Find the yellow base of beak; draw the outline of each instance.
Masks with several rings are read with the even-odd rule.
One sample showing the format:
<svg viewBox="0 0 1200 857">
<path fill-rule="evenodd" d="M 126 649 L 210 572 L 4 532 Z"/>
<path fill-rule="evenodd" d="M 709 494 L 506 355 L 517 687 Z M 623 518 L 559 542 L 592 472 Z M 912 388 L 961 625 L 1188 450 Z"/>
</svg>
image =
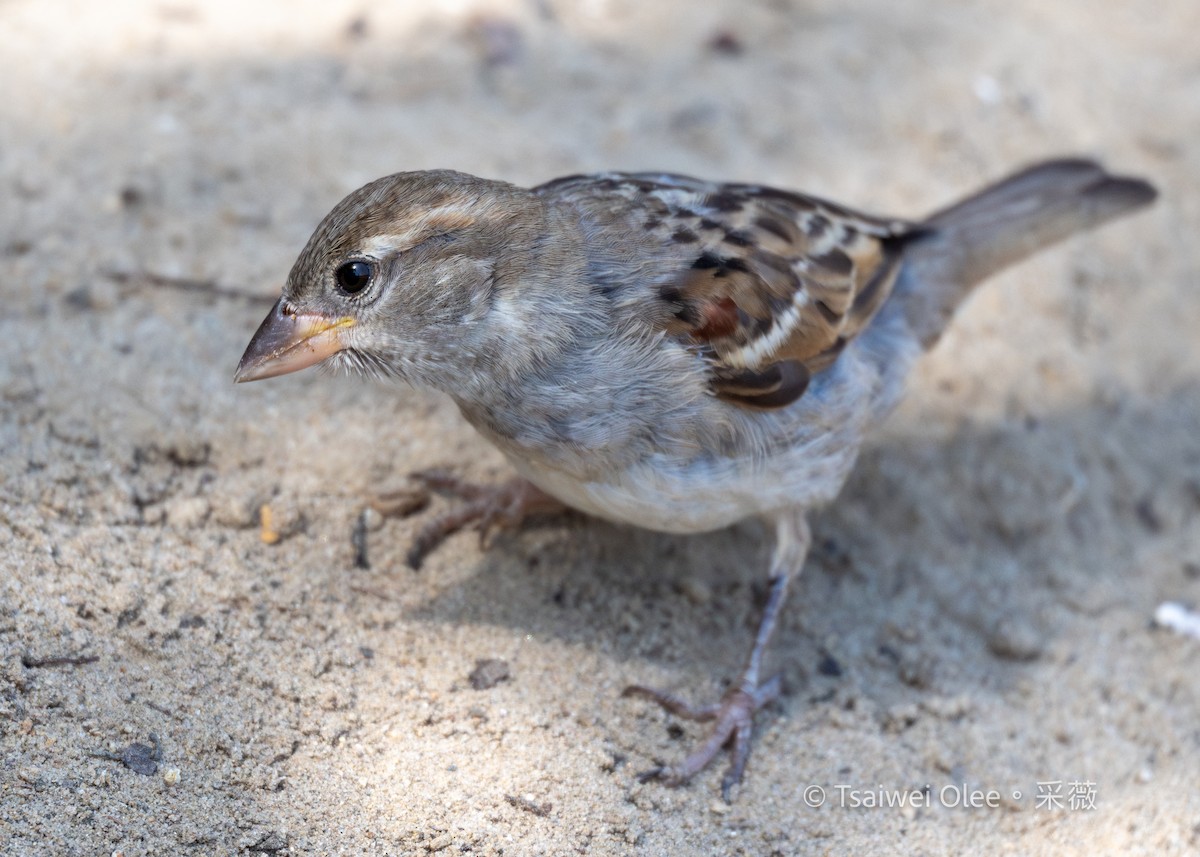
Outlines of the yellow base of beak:
<svg viewBox="0 0 1200 857">
<path fill-rule="evenodd" d="M 342 332 L 356 322 L 348 317 L 333 319 L 322 315 L 297 313 L 281 298 L 275 305 L 252 338 L 235 372 L 235 383 L 264 379 L 297 371 L 319 363 L 344 349 L 346 345 L 342 340 Z"/>
</svg>

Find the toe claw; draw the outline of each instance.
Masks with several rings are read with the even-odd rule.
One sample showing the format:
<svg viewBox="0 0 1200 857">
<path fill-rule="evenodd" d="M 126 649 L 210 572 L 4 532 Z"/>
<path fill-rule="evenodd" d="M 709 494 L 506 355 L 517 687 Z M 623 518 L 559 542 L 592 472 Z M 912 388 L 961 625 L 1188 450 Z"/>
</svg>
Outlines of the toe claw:
<svg viewBox="0 0 1200 857">
<path fill-rule="evenodd" d="M 732 804 L 732 788 L 739 783 L 741 779 L 740 775 L 735 779 L 728 772 L 722 779 L 720 788 L 723 801 L 727 804 Z"/>
<path fill-rule="evenodd" d="M 751 691 L 755 711 L 779 700 L 782 695 L 782 674 L 776 674 L 759 686 Z"/>
<path fill-rule="evenodd" d="M 420 549 L 421 546 L 414 544 L 407 552 L 405 558 L 406 565 L 413 571 L 419 571 L 427 551 Z"/>
<path fill-rule="evenodd" d="M 428 506 L 430 498 L 428 491 L 422 488 L 404 488 L 376 494 L 369 501 L 369 506 L 385 518 L 405 518 L 420 512 Z"/>
<path fill-rule="evenodd" d="M 666 770 L 665 766 L 659 766 L 654 768 L 639 772 L 636 776 L 637 781 L 642 784 L 656 780 L 664 779 Z"/>
</svg>

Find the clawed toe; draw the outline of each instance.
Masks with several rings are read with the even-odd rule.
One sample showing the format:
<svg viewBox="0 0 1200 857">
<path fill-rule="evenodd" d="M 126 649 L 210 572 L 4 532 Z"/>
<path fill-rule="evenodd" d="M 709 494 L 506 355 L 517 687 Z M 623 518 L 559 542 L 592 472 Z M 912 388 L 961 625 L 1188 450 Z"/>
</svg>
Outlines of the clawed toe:
<svg viewBox="0 0 1200 857">
<path fill-rule="evenodd" d="M 691 705 L 678 696 L 656 689 L 640 685 L 632 685 L 626 687 L 622 693 L 623 697 L 636 696 L 646 698 L 656 703 L 665 710 L 681 718 L 697 722 L 706 722 L 714 719 L 721 708 L 720 704 L 711 705 L 698 708 Z"/>
<path fill-rule="evenodd" d="M 525 480 L 516 477 L 496 486 L 480 485 L 461 479 L 446 471 L 433 469 L 409 474 L 417 487 L 380 496 L 372 505 L 383 514 L 400 517 L 411 515 L 428 507 L 431 493 L 447 494 L 459 502 L 426 522 L 418 532 L 406 556 L 407 565 L 418 570 L 424 559 L 450 536 L 468 527 L 476 528 L 479 532 L 481 546 L 485 545 L 490 534 L 498 528 L 512 528 L 519 525 L 530 515 L 560 509 L 562 505 Z"/>
<path fill-rule="evenodd" d="M 728 802 L 731 789 L 741 781 L 749 758 L 755 712 L 779 698 L 781 690 L 781 679 L 777 676 L 758 686 L 742 685 L 727 692 L 717 704 L 699 707 L 693 706 L 673 694 L 637 685 L 627 687 L 622 696 L 638 696 L 652 700 L 672 714 L 687 720 L 714 723 L 707 739 L 679 764 L 662 766 L 638 774 L 639 783 L 658 779 L 670 787 L 683 785 L 708 766 L 727 745 L 731 745 L 731 763 L 722 780 L 722 795 Z"/>
<path fill-rule="evenodd" d="M 499 486 L 488 486 L 470 482 L 454 475 L 448 471 L 440 469 L 429 469 L 421 471 L 415 471 L 409 474 L 409 478 L 420 484 L 428 492 L 435 492 L 447 494 L 461 500 L 468 501 L 477 499 L 488 493 L 504 489 L 508 483 L 504 483 Z"/>
<path fill-rule="evenodd" d="M 450 536 L 469 525 L 475 525 L 487 516 L 489 499 L 484 496 L 464 503 L 432 518 L 421 527 L 406 555 L 407 564 L 414 570 L 419 569 L 426 556 Z"/>
<path fill-rule="evenodd" d="M 428 491 L 422 488 L 409 486 L 395 490 L 379 493 L 372 496 L 369 502 L 369 506 L 385 518 L 405 518 L 423 511 L 428 505 L 430 501 L 430 496 Z"/>
<path fill-rule="evenodd" d="M 642 784 L 660 779 L 666 770 L 665 766 L 659 766 L 645 771 L 639 772 L 636 776 L 637 781 Z"/>
</svg>

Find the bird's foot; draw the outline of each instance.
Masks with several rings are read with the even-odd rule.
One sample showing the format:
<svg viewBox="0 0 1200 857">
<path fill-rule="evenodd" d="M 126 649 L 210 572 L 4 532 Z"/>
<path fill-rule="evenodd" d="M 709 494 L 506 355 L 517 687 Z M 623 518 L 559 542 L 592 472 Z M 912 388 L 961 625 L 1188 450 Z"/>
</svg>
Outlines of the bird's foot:
<svg viewBox="0 0 1200 857">
<path fill-rule="evenodd" d="M 757 711 L 779 698 L 781 691 L 781 676 L 776 676 L 757 686 L 746 680 L 726 693 L 717 704 L 700 707 L 694 707 L 678 697 L 665 692 L 637 685 L 627 687 L 622 696 L 639 696 L 652 700 L 674 715 L 692 721 L 713 723 L 709 737 L 679 764 L 659 767 L 639 774 L 639 781 L 659 780 L 670 786 L 684 785 L 718 756 L 726 745 L 731 745 L 732 760 L 721 782 L 722 797 L 728 802 L 732 788 L 742 780 L 750 752 L 754 716 Z"/>
<path fill-rule="evenodd" d="M 468 482 L 443 471 L 430 470 L 411 474 L 427 500 L 430 493 L 448 494 L 459 501 L 457 505 L 431 519 L 422 526 L 407 554 L 407 563 L 414 569 L 419 568 L 425 557 L 450 536 L 468 526 L 479 530 L 481 545 L 485 543 L 490 533 L 497 528 L 515 528 L 531 515 L 556 512 L 563 508 L 561 503 L 522 478 L 514 478 L 497 485 L 480 485 Z M 414 506 L 410 514 L 425 507 L 423 503 Z"/>
</svg>

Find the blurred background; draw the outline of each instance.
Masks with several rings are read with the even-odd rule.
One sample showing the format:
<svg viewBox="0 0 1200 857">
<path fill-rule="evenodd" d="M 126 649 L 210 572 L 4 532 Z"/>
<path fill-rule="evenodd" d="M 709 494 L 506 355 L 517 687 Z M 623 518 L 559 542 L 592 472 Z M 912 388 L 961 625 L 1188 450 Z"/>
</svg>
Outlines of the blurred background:
<svg viewBox="0 0 1200 857">
<path fill-rule="evenodd" d="M 1195 643 L 1149 628 L 1161 600 L 1200 601 L 1200 299 L 1200 147 L 1200 3 L 1081 0 L 658 2 L 535 0 L 255 2 L 0 0 L 0 850 L 10 854 L 341 853 L 853 853 L 1194 853 L 1198 844 Z M 1164 195 L 1154 210 L 1073 242 L 987 285 L 921 366 L 908 401 L 867 452 L 841 503 L 817 518 L 818 549 L 798 588 L 775 656 L 791 690 L 779 713 L 764 719 L 747 784 L 733 808 L 714 801 L 719 770 L 678 792 L 636 783 L 635 772 L 681 755 L 689 737 L 653 708 L 616 698 L 631 680 L 708 695 L 737 668 L 749 639 L 761 537 L 753 526 L 689 540 L 574 520 L 506 537 L 489 553 L 464 535 L 415 576 L 401 562 L 416 523 L 362 517 L 369 495 L 405 484 L 406 472 L 449 462 L 474 479 L 502 478 L 506 466 L 439 397 L 310 373 L 234 389 L 231 371 L 315 224 L 349 190 L 389 172 L 442 166 L 529 185 L 577 171 L 656 169 L 805 190 L 869 211 L 915 217 L 1032 160 L 1081 153 L 1156 182 Z M 1004 811 L 852 812 L 803 804 L 807 784 L 907 787 L 956 781 L 1005 791 Z M 1098 782 L 1097 810 L 1044 814 L 1032 807 L 1036 780 Z M 514 678 L 483 693 L 465 678 L 480 657 L 509 661 Z M 152 769 L 128 754 L 153 734 L 162 747 Z"/>
</svg>

